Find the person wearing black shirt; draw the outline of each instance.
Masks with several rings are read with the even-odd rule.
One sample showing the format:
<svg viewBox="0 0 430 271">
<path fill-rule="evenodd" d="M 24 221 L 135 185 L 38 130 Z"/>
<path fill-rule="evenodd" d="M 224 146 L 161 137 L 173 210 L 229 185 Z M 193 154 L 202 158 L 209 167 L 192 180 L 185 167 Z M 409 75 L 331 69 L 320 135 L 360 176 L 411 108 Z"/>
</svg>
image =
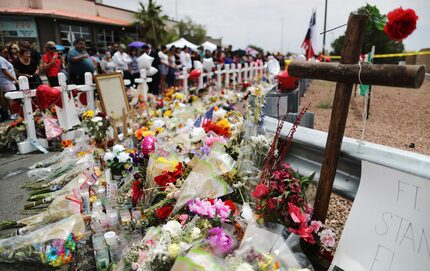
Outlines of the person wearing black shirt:
<svg viewBox="0 0 430 271">
<path fill-rule="evenodd" d="M 20 49 L 18 58 L 12 63 L 14 67 L 16 74 L 17 78 L 19 78 L 19 76 L 25 76 L 28 78 L 29 84 L 30 89 L 34 89 L 38 87 L 42 82 L 39 75 L 39 68 L 36 62 L 31 58 L 31 53 L 28 47 L 25 47 L 20 48 Z"/>
</svg>

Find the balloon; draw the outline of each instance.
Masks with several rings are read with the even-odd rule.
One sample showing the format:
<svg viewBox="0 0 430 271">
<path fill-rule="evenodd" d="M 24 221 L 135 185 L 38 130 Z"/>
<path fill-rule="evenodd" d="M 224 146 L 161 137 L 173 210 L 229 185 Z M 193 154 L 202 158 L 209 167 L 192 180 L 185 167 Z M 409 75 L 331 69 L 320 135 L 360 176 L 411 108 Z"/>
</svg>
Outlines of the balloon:
<svg viewBox="0 0 430 271">
<path fill-rule="evenodd" d="M 202 70 L 196 69 L 195 69 L 191 71 L 189 75 L 189 79 L 194 79 L 199 78 L 202 72 L 200 71 Z"/>
<path fill-rule="evenodd" d="M 215 66 L 214 61 L 213 63 L 213 58 L 204 58 L 203 61 L 203 68 L 207 71 L 212 71 L 212 68 L 216 67 Z"/>
<path fill-rule="evenodd" d="M 149 69 L 151 66 L 154 59 L 154 58 L 145 53 L 138 57 L 137 59 L 139 70 L 142 69 Z"/>
<path fill-rule="evenodd" d="M 268 74 L 275 76 L 275 75 L 279 74 L 280 70 L 280 66 L 279 62 L 275 59 L 272 59 L 267 62 L 267 70 Z"/>
<path fill-rule="evenodd" d="M 151 135 L 148 135 L 142 140 L 141 145 L 141 150 L 143 154 L 148 155 L 154 151 L 155 149 L 156 138 L 155 137 Z"/>
<path fill-rule="evenodd" d="M 158 69 L 155 69 L 157 68 L 151 66 L 150 68 L 146 70 L 147 76 L 151 76 L 155 75 L 158 71 Z"/>
<path fill-rule="evenodd" d="M 43 84 L 37 87 L 36 92 L 36 96 L 35 100 L 37 105 L 42 111 L 46 109 L 54 103 L 60 107 L 62 107 L 60 92 L 59 88 L 52 88 L 47 85 Z"/>
<path fill-rule="evenodd" d="M 290 76 L 289 75 L 287 70 L 285 70 L 280 73 L 277 76 L 279 84 L 283 90 L 294 90 L 297 88 L 298 84 L 299 78 L 294 77 Z"/>
<path fill-rule="evenodd" d="M 203 70 L 203 66 L 201 62 L 197 60 L 195 60 L 194 63 L 194 69 L 196 69 Z"/>
</svg>

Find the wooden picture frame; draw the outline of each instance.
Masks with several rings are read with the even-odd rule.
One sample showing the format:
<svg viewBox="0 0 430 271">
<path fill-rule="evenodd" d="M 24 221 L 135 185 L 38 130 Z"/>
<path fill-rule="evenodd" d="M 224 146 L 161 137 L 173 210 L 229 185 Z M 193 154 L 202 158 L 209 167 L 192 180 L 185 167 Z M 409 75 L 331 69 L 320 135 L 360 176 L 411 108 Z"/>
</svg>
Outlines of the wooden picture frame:
<svg viewBox="0 0 430 271">
<path fill-rule="evenodd" d="M 123 115 L 124 111 L 128 114 L 130 110 L 130 106 L 128 100 L 126 92 L 123 78 L 122 73 L 118 72 L 117 73 L 96 75 L 95 80 L 96 87 L 101 103 L 102 111 L 113 118 L 119 118 Z"/>
</svg>

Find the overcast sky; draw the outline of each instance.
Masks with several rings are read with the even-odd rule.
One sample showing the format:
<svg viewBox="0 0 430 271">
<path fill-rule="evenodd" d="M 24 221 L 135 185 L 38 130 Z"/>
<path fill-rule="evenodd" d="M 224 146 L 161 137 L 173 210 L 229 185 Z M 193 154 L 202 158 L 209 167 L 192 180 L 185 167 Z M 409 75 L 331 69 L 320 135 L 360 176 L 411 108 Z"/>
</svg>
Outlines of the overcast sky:
<svg viewBox="0 0 430 271">
<path fill-rule="evenodd" d="M 179 20 L 187 16 L 191 17 L 195 22 L 205 25 L 209 35 L 216 38 L 222 37 L 224 44 L 232 44 L 234 48 L 243 48 L 250 44 L 254 44 L 271 51 L 281 51 L 281 40 L 282 18 L 283 20 L 283 51 L 300 52 L 300 46 L 306 33 L 313 7 L 317 9 L 317 27 L 318 33 L 322 32 L 324 21 L 324 8 L 325 0 L 156 0 L 163 8 L 163 12 L 170 17 L 176 19 L 176 13 L 175 2 L 177 2 L 177 15 Z M 419 17 L 416 31 L 404 41 L 407 50 L 417 50 L 430 47 L 430 0 L 328 0 L 327 30 L 346 23 L 349 13 L 366 4 L 367 2 L 378 7 L 384 14 L 398 7 L 413 8 Z M 103 0 L 104 4 L 115 6 L 136 11 L 139 0 Z M 330 46 L 331 42 L 345 32 L 345 27 L 327 34 L 327 45 Z M 322 47 L 322 36 L 318 35 L 320 47 Z M 143 0 L 144 4 L 149 0 Z"/>
</svg>

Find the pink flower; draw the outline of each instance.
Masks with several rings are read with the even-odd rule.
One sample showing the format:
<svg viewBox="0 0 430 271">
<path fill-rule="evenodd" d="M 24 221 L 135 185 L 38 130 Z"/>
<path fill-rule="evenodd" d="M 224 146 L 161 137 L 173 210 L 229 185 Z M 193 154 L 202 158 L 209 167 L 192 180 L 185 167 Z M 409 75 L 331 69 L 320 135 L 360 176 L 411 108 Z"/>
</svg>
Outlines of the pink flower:
<svg viewBox="0 0 430 271">
<path fill-rule="evenodd" d="M 320 221 L 312 220 L 310 224 L 310 226 L 313 230 L 314 233 L 317 233 L 323 225 Z"/>
<path fill-rule="evenodd" d="M 302 223 L 307 222 L 307 218 L 308 219 L 305 213 L 297 206 L 289 202 L 288 205 L 288 212 L 292 219 L 295 223 Z"/>
<path fill-rule="evenodd" d="M 221 221 L 223 221 L 229 217 L 231 212 L 231 210 L 229 206 L 224 204 L 224 202 L 223 201 L 218 199 L 219 200 L 215 200 L 213 206 L 216 210 L 217 215 L 221 218 Z"/>
<path fill-rule="evenodd" d="M 205 144 L 209 146 L 210 147 L 215 143 L 224 143 L 225 141 L 224 137 L 220 136 L 215 136 L 213 137 L 209 137 L 205 140 Z"/>
<path fill-rule="evenodd" d="M 325 229 L 319 233 L 321 243 L 324 247 L 329 249 L 334 247 L 336 242 L 335 241 L 335 234 L 333 233 L 331 229 Z"/>
<path fill-rule="evenodd" d="M 186 223 L 189 216 L 188 214 L 182 214 L 178 216 L 178 218 L 180 222 L 181 225 L 184 225 Z"/>
<path fill-rule="evenodd" d="M 195 199 L 188 204 L 188 209 L 189 207 L 190 212 L 197 214 L 201 216 L 205 216 L 210 218 L 214 218 L 216 213 L 216 208 L 212 206 L 212 205 L 209 201 L 205 200 Z"/>
<path fill-rule="evenodd" d="M 214 228 L 213 228 L 208 231 L 209 235 L 207 238 L 207 240 L 211 246 L 215 254 L 220 255 L 225 255 L 231 251 L 234 247 L 234 241 L 232 237 L 223 230 L 224 229 L 220 227 L 216 227 Z"/>
</svg>

